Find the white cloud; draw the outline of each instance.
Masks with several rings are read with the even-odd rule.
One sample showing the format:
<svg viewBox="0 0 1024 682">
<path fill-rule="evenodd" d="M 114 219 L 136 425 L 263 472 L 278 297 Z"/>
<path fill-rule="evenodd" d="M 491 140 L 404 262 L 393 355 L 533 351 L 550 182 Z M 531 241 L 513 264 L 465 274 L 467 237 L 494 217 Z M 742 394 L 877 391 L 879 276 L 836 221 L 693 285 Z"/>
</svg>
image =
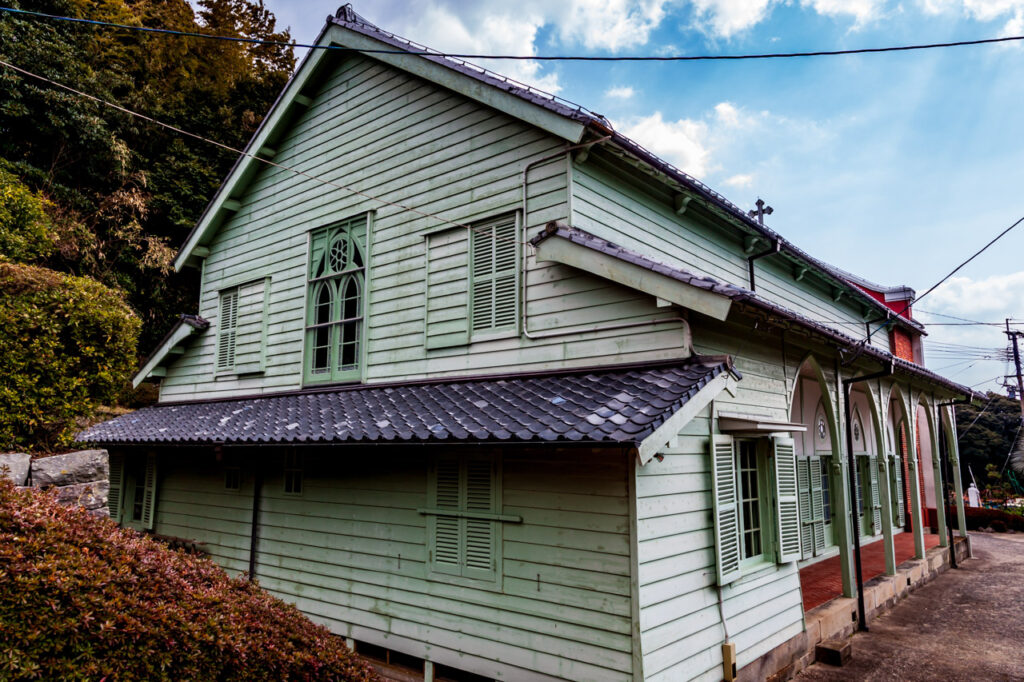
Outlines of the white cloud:
<svg viewBox="0 0 1024 682">
<path fill-rule="evenodd" d="M 848 16 L 854 18 L 856 28 L 879 17 L 885 0 L 801 0 L 801 6 L 810 7 L 823 16 L 836 17 Z"/>
<path fill-rule="evenodd" d="M 1001 35 L 1019 35 L 1024 28 L 1024 0 L 919 0 L 919 4 L 925 12 L 934 15 L 950 13 L 955 13 L 980 22 L 990 22 L 998 20 L 1004 22 Z"/>
<path fill-rule="evenodd" d="M 737 174 L 723 180 L 723 184 L 730 187 L 737 188 L 746 188 L 752 186 L 754 178 L 752 174 Z"/>
<path fill-rule="evenodd" d="M 777 0 L 693 0 L 693 5 L 698 19 L 709 23 L 713 34 L 723 38 L 727 38 L 748 29 L 761 21 L 766 17 L 771 6 L 775 4 Z"/>
<path fill-rule="evenodd" d="M 667 0 L 570 0 L 566 2 L 551 2 L 537 3 L 541 6 L 551 8 L 554 14 L 552 20 L 558 27 L 560 36 L 566 41 L 579 43 L 589 48 L 606 49 L 613 52 L 647 43 L 651 32 L 659 25 L 665 16 Z"/>
<path fill-rule="evenodd" d="M 719 121 L 726 126 L 737 127 L 741 125 L 740 112 L 734 105 L 729 102 L 721 102 L 713 108 Z"/>
<path fill-rule="evenodd" d="M 687 173 L 696 177 L 704 177 L 709 170 L 710 152 L 708 145 L 708 124 L 702 121 L 689 119 L 680 119 L 673 121 L 665 121 L 660 111 L 649 116 L 630 120 L 619 129 L 626 135 L 653 152 L 669 161 Z"/>
<path fill-rule="evenodd" d="M 605 93 L 605 96 L 616 99 L 631 99 L 635 94 L 635 90 L 629 86 L 619 86 L 608 89 Z"/>
</svg>

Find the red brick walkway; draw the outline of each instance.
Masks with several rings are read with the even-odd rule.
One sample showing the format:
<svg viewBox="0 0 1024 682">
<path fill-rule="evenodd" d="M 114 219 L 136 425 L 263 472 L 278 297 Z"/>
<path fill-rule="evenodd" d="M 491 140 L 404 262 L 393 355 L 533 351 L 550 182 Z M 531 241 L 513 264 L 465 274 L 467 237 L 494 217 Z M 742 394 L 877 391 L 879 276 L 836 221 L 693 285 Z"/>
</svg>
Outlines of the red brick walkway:
<svg viewBox="0 0 1024 682">
<path fill-rule="evenodd" d="M 800 578 L 805 612 L 842 595 L 842 585 L 840 555 L 830 558 L 800 569 Z M 884 540 L 879 540 L 867 546 L 862 546 L 862 560 L 863 578 L 865 582 L 885 573 Z M 895 536 L 894 541 L 895 558 L 898 565 L 914 557 L 914 548 L 913 533 L 905 532 Z M 938 546 L 940 538 L 937 534 L 925 533 L 924 537 L 926 550 Z"/>
</svg>

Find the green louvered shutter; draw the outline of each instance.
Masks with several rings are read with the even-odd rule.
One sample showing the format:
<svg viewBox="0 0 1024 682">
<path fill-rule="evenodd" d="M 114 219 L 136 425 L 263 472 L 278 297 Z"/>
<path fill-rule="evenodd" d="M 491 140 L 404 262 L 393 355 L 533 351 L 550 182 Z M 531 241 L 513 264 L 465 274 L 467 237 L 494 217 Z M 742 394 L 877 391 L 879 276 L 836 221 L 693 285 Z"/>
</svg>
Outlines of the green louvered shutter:
<svg viewBox="0 0 1024 682">
<path fill-rule="evenodd" d="M 902 458 L 896 457 L 894 466 L 898 511 L 897 513 L 898 527 L 905 527 L 905 504 L 902 469 Z"/>
<path fill-rule="evenodd" d="M 433 520 L 434 527 L 433 538 L 433 567 L 435 571 L 457 575 L 461 573 L 460 566 L 460 557 L 462 553 L 460 528 L 463 520 L 456 516 L 434 515 Z M 436 463 L 435 480 L 435 495 L 434 506 L 439 510 L 458 510 L 460 501 L 460 464 L 458 458 L 439 458 Z"/>
<path fill-rule="evenodd" d="M 217 371 L 225 371 L 233 369 L 235 364 L 236 337 L 238 310 L 238 288 L 220 293 L 220 309 L 218 323 L 216 367 Z"/>
<path fill-rule="evenodd" d="M 495 521 L 486 519 L 465 518 L 465 552 L 463 564 L 463 575 L 474 578 L 489 579 L 494 578 L 495 568 Z M 492 513 L 495 508 L 495 489 L 492 462 L 488 459 L 471 459 L 466 462 L 465 511 L 476 512 Z"/>
<path fill-rule="evenodd" d="M 116 523 L 120 523 L 124 481 L 124 459 L 122 455 L 111 453 L 108 460 L 109 464 L 109 483 L 108 508 L 110 516 Z"/>
<path fill-rule="evenodd" d="M 796 459 L 800 516 L 801 516 L 801 535 L 802 557 L 807 558 L 813 555 L 813 515 L 811 495 L 810 468 L 809 457 L 801 456 Z"/>
<path fill-rule="evenodd" d="M 874 456 L 870 456 L 869 465 L 871 475 L 871 479 L 870 483 L 871 487 L 872 516 L 873 523 L 872 535 L 878 535 L 881 531 L 881 508 L 879 490 L 879 475 L 880 459 Z"/>
<path fill-rule="evenodd" d="M 776 519 L 778 526 L 778 562 L 783 563 L 800 560 L 800 515 L 798 505 L 798 492 L 796 466 L 795 443 L 793 439 L 788 437 L 777 437 L 773 439 L 774 447 L 776 498 Z"/>
<path fill-rule="evenodd" d="M 721 585 L 729 584 L 740 575 L 741 552 L 738 513 L 738 486 L 734 441 L 731 436 L 715 434 L 713 438 L 711 459 L 712 471 L 714 519 L 718 581 Z"/>
<path fill-rule="evenodd" d="M 477 332 L 497 331 L 515 328 L 517 319 L 517 237 L 515 216 L 511 216 L 498 221 L 474 227 L 471 237 L 472 274 L 471 315 L 472 331 Z"/>
<path fill-rule="evenodd" d="M 825 515 L 828 512 L 824 509 L 823 502 L 822 468 L 823 464 L 821 457 L 813 457 L 810 461 L 811 493 L 811 500 L 814 552 L 816 556 L 825 549 Z"/>
<path fill-rule="evenodd" d="M 153 452 L 146 455 L 146 463 L 144 475 L 144 491 L 141 522 L 144 528 L 151 530 L 153 527 L 156 502 L 157 482 L 157 455 Z"/>
</svg>

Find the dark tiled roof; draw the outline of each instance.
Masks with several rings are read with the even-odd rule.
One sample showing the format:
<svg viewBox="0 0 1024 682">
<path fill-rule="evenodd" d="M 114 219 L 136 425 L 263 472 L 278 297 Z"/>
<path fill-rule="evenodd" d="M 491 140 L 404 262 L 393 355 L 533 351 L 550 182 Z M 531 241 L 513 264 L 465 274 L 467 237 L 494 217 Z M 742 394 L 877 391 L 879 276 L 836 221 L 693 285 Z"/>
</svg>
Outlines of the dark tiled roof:
<svg viewBox="0 0 1024 682">
<path fill-rule="evenodd" d="M 579 441 L 638 444 L 715 377 L 730 368 L 718 358 L 702 358 L 671 366 L 610 369 L 606 371 L 384 386 L 362 386 L 326 392 L 307 392 L 276 396 L 151 406 L 91 427 L 77 436 L 82 443 L 107 444 L 172 444 L 430 441 Z"/>
<path fill-rule="evenodd" d="M 708 276 L 691 273 L 687 270 L 656 261 L 636 252 L 598 237 L 586 231 L 553 221 L 529 241 L 536 245 L 551 237 L 557 236 L 579 245 L 699 288 L 726 296 L 734 301 L 777 317 L 780 321 L 789 322 L 830 340 L 839 346 L 887 364 L 893 362 L 896 370 L 922 378 L 968 396 L 976 395 L 971 389 L 951 381 L 917 364 L 895 357 L 891 353 L 865 343 L 827 325 L 808 318 L 777 303 L 770 301 L 747 289 L 723 282 Z"/>
</svg>

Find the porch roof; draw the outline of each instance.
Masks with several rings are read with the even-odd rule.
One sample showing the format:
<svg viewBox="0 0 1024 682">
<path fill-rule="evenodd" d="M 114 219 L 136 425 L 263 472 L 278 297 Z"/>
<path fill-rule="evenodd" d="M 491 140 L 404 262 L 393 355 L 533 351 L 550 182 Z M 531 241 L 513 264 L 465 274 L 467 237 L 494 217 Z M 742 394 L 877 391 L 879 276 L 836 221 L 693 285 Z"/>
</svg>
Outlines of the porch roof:
<svg viewBox="0 0 1024 682">
<path fill-rule="evenodd" d="M 734 372 L 724 357 L 696 357 L 670 365 L 630 367 L 557 374 L 510 376 L 388 385 L 367 385 L 248 398 L 154 405 L 94 426 L 77 435 L 80 442 L 107 445 L 312 443 L 357 442 L 497 441 L 514 442 L 594 442 L 638 445 L 683 408 L 693 398 L 723 373 Z"/>
</svg>

